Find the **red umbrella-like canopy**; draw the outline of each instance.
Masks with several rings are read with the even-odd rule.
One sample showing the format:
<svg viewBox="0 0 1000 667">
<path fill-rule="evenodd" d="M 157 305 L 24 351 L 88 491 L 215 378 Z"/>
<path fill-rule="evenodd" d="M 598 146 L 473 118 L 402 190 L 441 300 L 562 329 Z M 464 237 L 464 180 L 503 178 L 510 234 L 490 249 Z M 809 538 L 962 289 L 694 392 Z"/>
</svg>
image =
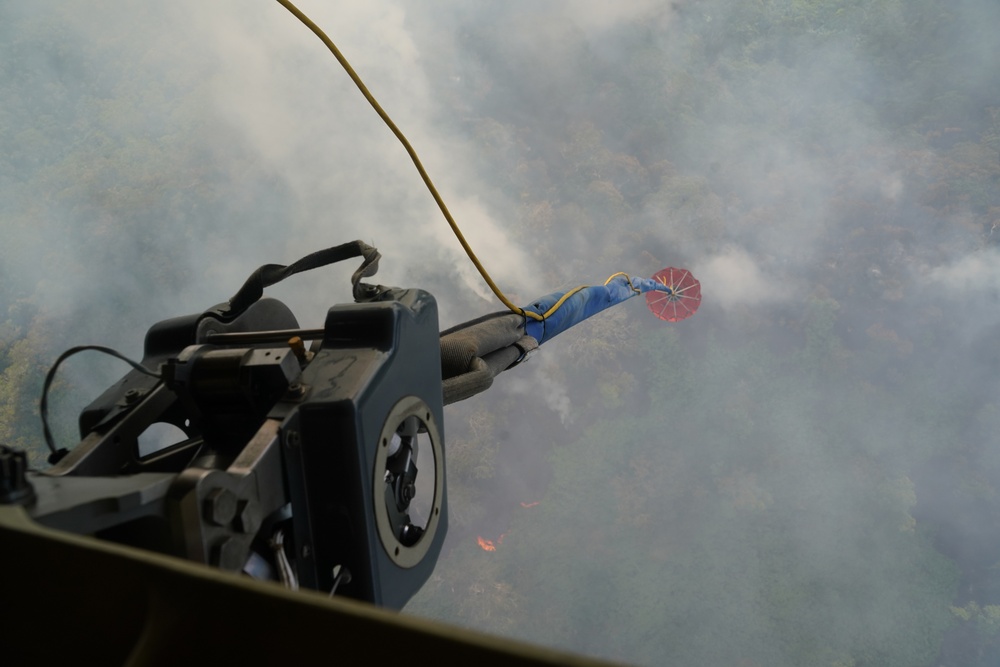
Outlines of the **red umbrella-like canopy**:
<svg viewBox="0 0 1000 667">
<path fill-rule="evenodd" d="M 668 267 L 656 273 L 652 278 L 666 286 L 668 291 L 650 291 L 645 294 L 647 305 L 652 312 L 660 319 L 672 322 L 682 320 L 694 314 L 697 310 L 701 302 L 701 290 L 700 283 L 688 270 Z"/>
</svg>

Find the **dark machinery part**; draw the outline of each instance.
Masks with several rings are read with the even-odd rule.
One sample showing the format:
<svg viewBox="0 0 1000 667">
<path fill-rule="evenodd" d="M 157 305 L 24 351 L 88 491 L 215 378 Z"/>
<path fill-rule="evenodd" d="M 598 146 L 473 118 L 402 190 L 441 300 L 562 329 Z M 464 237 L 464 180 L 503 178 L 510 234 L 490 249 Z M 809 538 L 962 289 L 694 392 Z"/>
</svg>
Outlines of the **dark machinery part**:
<svg viewBox="0 0 1000 667">
<path fill-rule="evenodd" d="M 516 314 L 488 316 L 439 334 L 436 302 L 426 291 L 375 286 L 360 282 L 378 269 L 378 250 L 358 241 L 315 252 L 288 266 L 266 265 L 256 270 L 231 300 L 202 313 L 160 321 L 147 331 L 142 367 L 160 371 L 152 376 L 133 369 L 83 410 L 79 419 L 81 441 L 44 473 L 28 472 L 24 453 L 0 449 L 0 505 L 21 505 L 41 525 L 174 556 L 233 572 L 400 609 L 429 577 L 440 552 L 447 526 L 443 405 L 486 390 L 496 374 L 519 362 L 537 346 Z M 301 329 L 291 311 L 278 300 L 262 298 L 263 289 L 291 275 L 352 257 L 364 258 L 352 277 L 354 303 L 330 307 L 322 329 Z M 150 435 L 164 430 L 175 435 L 158 440 Z"/>
<path fill-rule="evenodd" d="M 327 591 L 333 587 L 333 567 L 340 564 L 352 573 L 351 583 L 342 583 L 338 592 L 392 607 L 401 607 L 430 575 L 443 541 L 447 517 L 444 468 L 443 412 L 437 308 L 433 297 L 420 290 L 385 290 L 379 301 L 330 308 L 325 325 L 326 334 L 313 359 L 303 371 L 301 382 L 308 389 L 305 399 L 294 403 L 279 403 L 271 415 L 283 418 L 287 485 L 292 503 L 307 509 L 292 515 L 301 586 Z M 433 471 L 432 512 L 423 535 L 412 547 L 385 540 L 378 525 L 387 509 L 384 493 L 386 441 L 414 415 L 430 428 L 430 444 L 436 464 Z M 343 442 L 364 442 L 367 446 L 345 447 Z"/>
<path fill-rule="evenodd" d="M 20 504 L 27 505 L 35 502 L 35 495 L 33 487 L 27 479 L 27 458 L 26 453 L 0 444 L 0 504 Z"/>
<path fill-rule="evenodd" d="M 45 474 L 27 473 L 23 453 L 0 450 L 0 502 L 25 504 L 29 515 L 43 525 L 176 556 L 226 570 L 279 580 L 281 572 L 304 587 L 400 609 L 430 576 L 443 542 L 447 523 L 444 467 L 441 363 L 436 301 L 427 293 L 416 289 L 365 288 L 366 302 L 331 307 L 321 334 L 301 331 L 289 309 L 271 298 L 253 301 L 232 318 L 219 316 L 220 309 L 158 323 L 147 333 L 143 365 L 161 369 L 163 382 L 132 370 L 80 414 L 81 442 Z M 433 480 L 426 492 L 431 508 L 422 526 L 410 518 L 410 504 L 424 478 Z M 158 423 L 169 424 L 181 435 L 174 441 L 141 447 L 144 432 Z M 430 449 L 433 464 L 417 478 L 418 437 Z M 382 443 L 395 435 L 401 445 L 391 458 Z M 270 544 L 276 532 L 284 536 L 280 559 Z M 308 352 L 298 331 L 315 341 Z M 334 571 L 351 573 L 335 581 Z"/>
</svg>

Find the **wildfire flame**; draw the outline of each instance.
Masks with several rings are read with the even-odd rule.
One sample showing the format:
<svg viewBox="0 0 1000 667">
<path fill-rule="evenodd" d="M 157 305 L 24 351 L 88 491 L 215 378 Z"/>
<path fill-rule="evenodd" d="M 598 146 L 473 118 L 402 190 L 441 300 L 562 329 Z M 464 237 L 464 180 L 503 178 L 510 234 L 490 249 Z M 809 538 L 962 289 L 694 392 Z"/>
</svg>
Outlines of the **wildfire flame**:
<svg viewBox="0 0 1000 667">
<path fill-rule="evenodd" d="M 540 504 L 540 501 L 534 501 L 536 502 L 525 503 L 527 502 L 522 502 L 520 503 L 521 507 L 526 508 L 530 508 L 536 506 Z"/>
<path fill-rule="evenodd" d="M 483 550 L 491 552 L 496 551 L 496 547 L 494 543 L 490 540 L 485 539 L 481 536 L 477 536 L 477 541 L 479 545 Z"/>
</svg>

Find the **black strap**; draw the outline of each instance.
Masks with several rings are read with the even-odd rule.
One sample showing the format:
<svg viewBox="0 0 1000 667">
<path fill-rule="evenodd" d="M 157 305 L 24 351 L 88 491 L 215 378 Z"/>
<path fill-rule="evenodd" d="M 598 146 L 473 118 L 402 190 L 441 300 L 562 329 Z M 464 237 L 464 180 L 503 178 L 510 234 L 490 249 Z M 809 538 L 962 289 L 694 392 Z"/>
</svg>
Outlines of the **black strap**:
<svg viewBox="0 0 1000 667">
<path fill-rule="evenodd" d="M 315 252 L 287 266 L 272 264 L 263 265 L 253 272 L 237 293 L 225 304 L 212 313 L 225 322 L 229 322 L 237 318 L 262 297 L 264 288 L 271 286 L 294 274 L 325 266 L 354 257 L 364 257 L 363 263 L 354 273 L 351 280 L 355 300 L 359 300 L 367 293 L 367 286 L 360 282 L 361 278 L 373 276 L 377 271 L 380 254 L 375 248 L 359 240 Z"/>
</svg>

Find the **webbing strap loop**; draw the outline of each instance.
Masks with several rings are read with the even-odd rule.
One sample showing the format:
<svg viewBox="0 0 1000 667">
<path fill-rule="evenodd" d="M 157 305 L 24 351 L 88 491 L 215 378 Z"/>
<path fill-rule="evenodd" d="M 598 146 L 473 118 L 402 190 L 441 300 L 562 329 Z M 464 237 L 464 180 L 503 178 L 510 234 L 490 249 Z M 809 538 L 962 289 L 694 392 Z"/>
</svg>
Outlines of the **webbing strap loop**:
<svg viewBox="0 0 1000 667">
<path fill-rule="evenodd" d="M 359 301 L 367 292 L 366 286 L 360 282 L 362 278 L 369 277 L 377 273 L 380 254 L 377 249 L 361 241 L 357 240 L 312 253 L 289 265 L 265 264 L 252 273 L 241 288 L 229 301 L 216 309 L 213 314 L 224 322 L 231 322 L 245 312 L 250 306 L 261 298 L 264 289 L 277 283 L 294 274 L 318 268 L 355 257 L 363 257 L 363 263 L 353 274 L 351 279 L 354 299 Z"/>
</svg>

